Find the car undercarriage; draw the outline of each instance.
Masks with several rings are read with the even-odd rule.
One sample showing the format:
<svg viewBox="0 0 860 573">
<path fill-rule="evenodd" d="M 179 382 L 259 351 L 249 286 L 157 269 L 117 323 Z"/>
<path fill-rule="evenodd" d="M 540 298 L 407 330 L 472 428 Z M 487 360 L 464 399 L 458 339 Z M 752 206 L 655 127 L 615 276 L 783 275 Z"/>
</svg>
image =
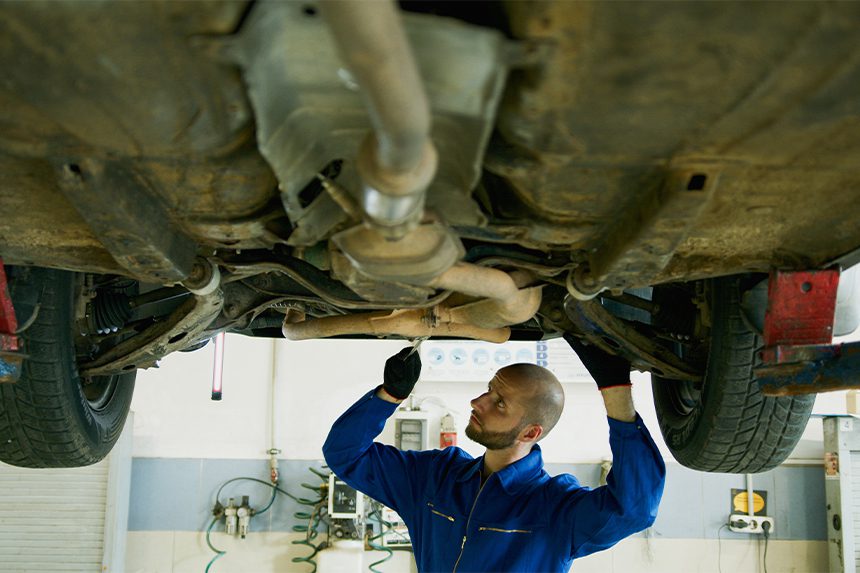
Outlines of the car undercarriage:
<svg viewBox="0 0 860 573">
<path fill-rule="evenodd" d="M 756 387 L 769 274 L 851 268 L 860 258 L 860 33 L 860 7 L 849 3 L 406 2 L 25 2 L 0 5 L 0 56 L 5 72 L 0 94 L 0 248 L 17 314 L 23 346 L 31 349 L 17 382 L 0 385 L 6 416 L 0 434 L 16 436 L 0 458 L 21 465 L 80 465 L 104 456 L 133 389 L 133 373 L 174 351 L 198 349 L 220 331 L 294 339 L 329 337 L 453 337 L 499 342 L 572 335 L 628 358 L 636 369 L 651 371 L 662 431 L 679 462 L 709 471 L 764 471 L 783 461 L 799 437 L 812 405 L 810 396 L 763 396 Z M 115 408 L 106 427 L 80 431 L 105 447 L 79 446 L 54 454 L 17 428 L 19 395 L 34 376 L 34 351 L 45 338 L 39 321 L 62 304 L 71 353 L 52 353 L 50 361 L 72 363 L 70 383 L 87 399 L 80 417 Z M 855 330 L 858 319 L 851 309 L 837 316 L 836 334 Z M 725 405 L 733 394 L 747 406 L 738 414 Z M 734 421 L 735 431 L 704 420 L 709 416 Z"/>
</svg>

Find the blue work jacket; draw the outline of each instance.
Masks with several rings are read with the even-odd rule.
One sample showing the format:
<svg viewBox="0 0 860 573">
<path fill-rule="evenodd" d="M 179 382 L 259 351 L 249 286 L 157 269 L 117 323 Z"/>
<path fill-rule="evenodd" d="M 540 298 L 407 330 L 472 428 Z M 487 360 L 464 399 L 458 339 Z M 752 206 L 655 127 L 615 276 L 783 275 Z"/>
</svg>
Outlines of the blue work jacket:
<svg viewBox="0 0 860 573">
<path fill-rule="evenodd" d="M 418 568 L 422 573 L 449 572 L 565 572 L 574 559 L 611 547 L 620 540 L 653 524 L 664 485 L 665 467 L 662 458 L 640 417 L 630 424 L 609 418 L 613 465 L 605 486 L 593 489 L 581 486 L 573 475 L 549 476 L 543 469 L 541 450 L 536 444 L 526 457 L 491 475 L 482 486 L 480 477 L 483 457 L 475 459 L 458 447 L 427 451 L 403 451 L 373 441 L 397 406 L 377 397 L 374 389 L 349 408 L 335 423 L 322 449 L 330 469 L 349 485 L 397 511 L 409 529 Z"/>
</svg>

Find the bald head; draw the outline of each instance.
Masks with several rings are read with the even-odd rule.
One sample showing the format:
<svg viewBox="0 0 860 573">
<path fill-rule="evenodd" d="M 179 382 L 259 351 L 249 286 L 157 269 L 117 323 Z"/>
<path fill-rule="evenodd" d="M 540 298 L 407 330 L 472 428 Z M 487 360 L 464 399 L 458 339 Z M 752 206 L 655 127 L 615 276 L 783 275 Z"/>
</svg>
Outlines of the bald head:
<svg viewBox="0 0 860 573">
<path fill-rule="evenodd" d="M 544 429 L 541 439 L 546 436 L 559 420 L 564 406 L 564 393 L 561 385 L 553 373 L 547 369 L 533 364 L 523 363 L 517 363 L 503 368 L 498 371 L 522 392 L 522 400 L 527 410 L 522 421 L 527 424 L 539 424 Z"/>
</svg>

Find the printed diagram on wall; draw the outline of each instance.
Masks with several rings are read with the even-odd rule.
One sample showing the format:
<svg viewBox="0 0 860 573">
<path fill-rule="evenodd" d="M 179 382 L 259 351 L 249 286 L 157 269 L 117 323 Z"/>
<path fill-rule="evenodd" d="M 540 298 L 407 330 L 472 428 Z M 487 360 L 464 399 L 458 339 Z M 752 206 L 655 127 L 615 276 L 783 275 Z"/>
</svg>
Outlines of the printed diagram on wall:
<svg viewBox="0 0 860 573">
<path fill-rule="evenodd" d="M 497 370 L 505 366 L 516 363 L 530 363 L 549 368 L 562 383 L 591 382 L 591 378 L 579 359 L 573 351 L 563 339 L 559 338 L 547 341 L 511 342 L 500 344 L 472 341 L 438 341 L 428 340 L 421 346 L 422 370 L 421 380 L 457 382 L 489 381 Z"/>
</svg>

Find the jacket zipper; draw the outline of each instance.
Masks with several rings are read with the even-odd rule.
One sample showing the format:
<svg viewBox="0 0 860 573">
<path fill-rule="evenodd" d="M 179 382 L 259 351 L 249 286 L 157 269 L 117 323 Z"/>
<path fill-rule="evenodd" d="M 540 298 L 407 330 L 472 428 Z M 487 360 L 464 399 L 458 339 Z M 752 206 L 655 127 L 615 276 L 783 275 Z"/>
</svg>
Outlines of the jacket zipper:
<svg viewBox="0 0 860 573">
<path fill-rule="evenodd" d="M 466 527 L 466 532 L 468 532 L 470 521 L 479 497 L 486 483 L 486 480 L 480 487 L 472 506 L 471 510 L 467 518 Z M 462 557 L 467 539 L 467 535 L 464 535 L 461 543 L 461 547 L 460 552 L 453 568 L 452 573 L 456 573 L 458 565 Z"/>
<path fill-rule="evenodd" d="M 431 509 L 432 513 L 447 519 L 452 522 L 456 521 L 453 517 L 440 512 L 434 509 L 434 505 L 433 504 L 428 502 L 427 504 Z"/>
<path fill-rule="evenodd" d="M 489 527 L 479 527 L 479 531 L 488 531 L 504 533 L 518 533 L 529 534 L 533 532 L 531 530 L 511 529 L 504 529 Z"/>
</svg>

